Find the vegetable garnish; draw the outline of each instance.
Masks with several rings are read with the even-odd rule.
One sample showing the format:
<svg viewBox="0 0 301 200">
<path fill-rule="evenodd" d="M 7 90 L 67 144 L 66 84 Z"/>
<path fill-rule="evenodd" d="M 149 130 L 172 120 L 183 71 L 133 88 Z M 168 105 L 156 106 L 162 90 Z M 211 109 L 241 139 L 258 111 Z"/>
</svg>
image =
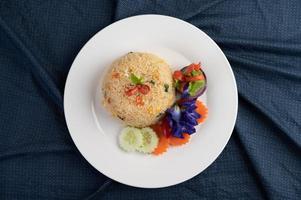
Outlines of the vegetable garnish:
<svg viewBox="0 0 301 200">
<path fill-rule="evenodd" d="M 129 152 L 138 151 L 144 153 L 152 153 L 158 145 L 159 139 L 156 133 L 152 129 L 148 127 L 140 129 L 132 127 L 125 127 L 121 132 L 119 136 L 119 144 L 121 148 L 125 151 Z"/>
<path fill-rule="evenodd" d="M 134 74 L 131 74 L 130 77 L 131 82 L 136 85 L 139 84 L 143 84 L 144 80 L 143 81 L 143 77 L 138 77 Z"/>
<path fill-rule="evenodd" d="M 185 87 L 187 84 L 183 82 L 179 82 L 178 87 L 177 86 L 178 91 L 183 92 L 184 92 Z"/>
<path fill-rule="evenodd" d="M 169 85 L 168 84 L 164 84 L 164 91 L 167 92 L 168 92 L 169 88 Z"/>
<path fill-rule="evenodd" d="M 178 70 L 173 73 L 173 78 L 176 80 L 183 80 L 183 73 L 180 71 Z"/>
<path fill-rule="evenodd" d="M 199 91 L 203 86 L 204 88 L 205 82 L 204 80 L 200 80 L 198 81 L 190 82 L 188 87 L 188 91 L 190 96 L 195 96 L 198 90 Z"/>
<path fill-rule="evenodd" d="M 169 137 L 171 136 L 171 128 L 169 124 L 169 122 L 165 116 L 162 120 L 161 126 L 161 130 L 163 135 L 168 138 Z"/>
<path fill-rule="evenodd" d="M 197 70 L 193 70 L 191 73 L 192 76 L 197 76 L 202 74 L 201 71 Z"/>
<path fill-rule="evenodd" d="M 130 88 L 125 91 L 125 93 L 127 96 L 131 96 L 137 94 L 138 93 L 138 89 L 135 85 L 135 87 Z"/>
<path fill-rule="evenodd" d="M 154 85 L 155 85 L 155 81 L 151 80 L 150 83 Z"/>
<path fill-rule="evenodd" d="M 143 106 L 144 104 L 142 96 L 136 96 L 136 105 L 138 105 Z"/>
<path fill-rule="evenodd" d="M 154 155 L 159 155 L 165 153 L 167 151 L 169 144 L 169 138 L 166 138 L 163 134 L 161 130 L 161 128 L 159 124 L 156 124 L 151 126 L 154 131 L 156 132 L 158 137 L 159 137 L 159 141 L 157 146 L 153 152 L 151 153 Z"/>
<path fill-rule="evenodd" d="M 177 89 L 179 89 L 180 81 L 178 80 L 174 80 L 174 87 Z"/>
<path fill-rule="evenodd" d="M 130 152 L 134 151 L 138 148 L 143 144 L 143 137 L 141 133 L 140 129 L 139 129 L 132 127 L 127 127 L 122 130 L 120 135 L 119 136 L 119 144 L 121 148 L 125 151 Z"/>
<path fill-rule="evenodd" d="M 195 64 L 193 63 L 188 66 L 187 67 L 186 69 L 185 67 L 184 74 L 186 75 L 190 74 L 193 70 L 200 70 L 200 63 Z"/>
<path fill-rule="evenodd" d="M 172 107 L 167 110 L 167 119 L 171 128 L 171 132 L 172 136 L 180 138 L 184 138 L 183 134 L 186 133 L 191 134 L 195 133 L 196 129 L 193 127 L 198 124 L 197 119 L 201 117 L 200 116 L 195 110 L 196 109 L 196 105 L 195 104 L 196 100 L 191 100 L 193 101 L 187 101 L 176 104 Z"/>
<path fill-rule="evenodd" d="M 147 85 L 142 83 L 144 82 L 144 81 L 142 77 L 138 78 L 135 74 L 131 74 L 130 79 L 132 83 L 133 85 L 134 83 L 134 87 L 132 84 L 125 92 L 127 96 L 131 96 L 137 94 L 138 92 L 144 95 L 148 94 L 150 90 L 150 87 Z"/>
<path fill-rule="evenodd" d="M 152 153 L 158 145 L 159 139 L 156 133 L 151 128 L 147 127 L 146 128 L 142 128 L 141 131 L 143 138 L 143 142 L 141 146 L 137 148 L 137 151 L 144 153 Z"/>
<path fill-rule="evenodd" d="M 195 76 L 185 77 L 185 81 L 188 82 L 202 80 L 204 80 L 204 76 L 202 75 L 199 75 Z"/>
<path fill-rule="evenodd" d="M 204 122 L 207 118 L 208 114 L 208 110 L 207 108 L 201 101 L 197 100 L 196 103 L 197 109 L 196 107 L 196 111 L 199 115 L 200 113 L 200 118 L 197 119 L 198 123 L 200 123 Z"/>
<path fill-rule="evenodd" d="M 175 71 L 173 75 L 175 87 L 177 91 L 181 93 L 181 98 L 188 100 L 192 100 L 196 99 L 203 94 L 206 89 L 206 86 L 207 82 L 205 74 L 202 70 L 200 66 L 200 63 L 196 64 L 192 64 L 183 68 L 179 71 Z M 179 78 L 178 77 L 181 72 L 183 77 Z"/>
<path fill-rule="evenodd" d="M 143 84 L 144 85 L 137 85 L 138 91 L 143 94 L 145 95 L 149 93 L 150 89 L 151 88 L 147 85 Z"/>
<path fill-rule="evenodd" d="M 189 142 L 190 138 L 190 135 L 186 133 L 183 133 L 183 138 L 171 137 L 169 139 L 169 145 L 174 146 L 178 146 L 183 145 Z"/>
</svg>

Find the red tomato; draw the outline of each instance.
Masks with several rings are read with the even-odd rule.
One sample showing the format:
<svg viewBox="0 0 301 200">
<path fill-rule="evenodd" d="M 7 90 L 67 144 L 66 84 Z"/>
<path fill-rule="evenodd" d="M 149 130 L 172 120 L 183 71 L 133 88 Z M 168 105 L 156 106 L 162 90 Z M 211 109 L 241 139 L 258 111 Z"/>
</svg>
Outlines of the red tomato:
<svg viewBox="0 0 301 200">
<path fill-rule="evenodd" d="M 189 74 L 194 70 L 200 70 L 200 63 L 196 64 L 193 63 L 188 66 L 187 67 L 185 70 L 185 74 Z"/>
<path fill-rule="evenodd" d="M 168 138 L 169 137 L 171 136 L 171 129 L 167 120 L 167 119 L 164 118 L 162 122 L 161 128 L 162 130 L 163 135 Z"/>
<path fill-rule="evenodd" d="M 180 71 L 178 70 L 173 73 L 173 78 L 176 80 L 182 80 L 183 78 L 183 73 Z"/>
<path fill-rule="evenodd" d="M 151 125 L 151 127 L 156 133 L 160 135 L 161 134 L 165 136 L 167 138 L 171 136 L 171 129 L 167 120 L 165 119 L 167 118 L 164 118 L 157 123 L 153 125 Z"/>
<path fill-rule="evenodd" d="M 138 88 L 136 87 L 132 87 L 134 88 L 131 88 L 125 91 L 125 92 L 127 96 L 131 96 L 137 93 L 138 92 Z"/>
<path fill-rule="evenodd" d="M 185 81 L 189 82 L 192 81 L 204 80 L 204 76 L 203 75 L 199 75 L 197 76 L 189 77 L 185 77 Z"/>
<path fill-rule="evenodd" d="M 194 70 L 194 66 L 192 64 L 188 66 L 185 70 L 185 74 L 189 74 Z"/>
<path fill-rule="evenodd" d="M 139 86 L 138 89 L 139 92 L 145 95 L 149 93 L 150 91 L 150 87 L 147 85 L 137 85 Z"/>
<path fill-rule="evenodd" d="M 200 63 L 196 64 L 193 64 L 194 68 L 194 70 L 200 70 Z"/>
<path fill-rule="evenodd" d="M 159 121 L 158 123 L 157 123 L 153 125 L 151 125 L 151 128 L 158 134 L 160 134 L 162 131 L 161 125 Z"/>
</svg>

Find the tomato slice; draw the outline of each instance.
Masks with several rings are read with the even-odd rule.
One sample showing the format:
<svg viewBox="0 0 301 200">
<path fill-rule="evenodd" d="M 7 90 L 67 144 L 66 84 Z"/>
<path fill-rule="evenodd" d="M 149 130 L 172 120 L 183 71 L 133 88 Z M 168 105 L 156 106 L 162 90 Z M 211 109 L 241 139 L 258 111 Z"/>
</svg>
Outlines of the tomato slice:
<svg viewBox="0 0 301 200">
<path fill-rule="evenodd" d="M 193 70 L 200 70 L 200 63 L 197 64 L 194 63 L 190 64 L 190 65 L 186 67 L 185 72 L 186 75 L 190 74 Z"/>
<path fill-rule="evenodd" d="M 166 118 L 164 118 L 162 122 L 161 128 L 162 130 L 163 135 L 168 138 L 169 137 L 171 136 L 171 129 L 168 122 Z"/>
<path fill-rule="evenodd" d="M 153 125 L 151 125 L 151 128 L 159 135 L 164 135 L 164 137 L 169 138 L 171 135 L 171 127 L 170 127 L 168 122 L 166 118 L 164 118 L 157 123 Z"/>
<path fill-rule="evenodd" d="M 157 123 L 150 126 L 157 134 L 160 134 L 162 131 L 160 122 Z"/>
<path fill-rule="evenodd" d="M 145 95 L 149 93 L 150 91 L 150 87 L 147 85 L 139 85 L 138 90 L 139 92 Z"/>
<path fill-rule="evenodd" d="M 183 74 L 180 70 L 176 70 L 173 74 L 173 78 L 176 80 L 183 80 Z"/>
<path fill-rule="evenodd" d="M 194 70 L 200 70 L 200 63 L 196 64 L 192 64 L 194 68 Z"/>
<path fill-rule="evenodd" d="M 129 89 L 125 91 L 125 93 L 127 96 L 131 96 L 137 93 L 138 92 L 138 88 L 136 86 L 134 87 Z"/>
<path fill-rule="evenodd" d="M 204 80 L 205 79 L 203 75 L 199 75 L 197 76 L 189 77 L 185 77 L 185 81 L 189 82 L 192 81 Z"/>
<path fill-rule="evenodd" d="M 192 64 L 188 66 L 185 70 L 185 74 L 189 74 L 194 70 L 194 66 Z"/>
</svg>

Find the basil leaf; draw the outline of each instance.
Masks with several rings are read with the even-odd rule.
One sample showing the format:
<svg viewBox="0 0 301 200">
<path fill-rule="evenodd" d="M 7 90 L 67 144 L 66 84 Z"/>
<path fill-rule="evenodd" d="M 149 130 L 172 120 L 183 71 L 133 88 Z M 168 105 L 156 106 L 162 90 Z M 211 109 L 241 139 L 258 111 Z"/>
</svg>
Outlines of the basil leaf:
<svg viewBox="0 0 301 200">
<path fill-rule="evenodd" d="M 198 91 L 203 87 L 204 87 L 205 83 L 205 81 L 203 80 L 198 80 L 200 81 L 189 82 L 189 84 L 188 91 L 190 96 L 195 96 Z"/>
<path fill-rule="evenodd" d="M 142 84 L 143 82 L 143 78 L 142 77 L 140 78 L 133 74 L 131 74 L 130 79 L 133 84 L 137 85 L 138 84 Z"/>
</svg>

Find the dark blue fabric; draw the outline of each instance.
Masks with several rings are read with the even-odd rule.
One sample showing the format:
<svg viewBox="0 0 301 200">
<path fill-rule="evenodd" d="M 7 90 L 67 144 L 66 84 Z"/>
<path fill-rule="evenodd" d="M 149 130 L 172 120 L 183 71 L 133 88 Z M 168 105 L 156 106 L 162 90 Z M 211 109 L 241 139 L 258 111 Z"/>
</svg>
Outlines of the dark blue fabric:
<svg viewBox="0 0 301 200">
<path fill-rule="evenodd" d="M 220 0 L 181 1 L 163 0 L 125 0 L 121 1 L 99 0 L 82 1 L 78 0 L 0 0 L 0 7 L 0 199 L 8 200 L 41 199 L 210 199 L 301 199 L 301 11 L 301 0 L 256 0 L 244 1 L 234 0 L 230 1 Z M 114 21 L 130 16 L 147 13 L 154 13 L 174 16 L 192 23 L 204 31 L 215 40 L 225 53 L 231 63 L 236 77 L 239 93 L 239 109 L 237 122 L 232 137 L 220 157 L 200 175 L 186 182 L 173 187 L 158 189 L 140 189 L 127 186 L 112 181 L 98 172 L 86 162 L 77 150 L 70 137 L 65 123 L 62 104 L 64 84 L 72 62 L 79 50 L 91 36 Z"/>
</svg>

